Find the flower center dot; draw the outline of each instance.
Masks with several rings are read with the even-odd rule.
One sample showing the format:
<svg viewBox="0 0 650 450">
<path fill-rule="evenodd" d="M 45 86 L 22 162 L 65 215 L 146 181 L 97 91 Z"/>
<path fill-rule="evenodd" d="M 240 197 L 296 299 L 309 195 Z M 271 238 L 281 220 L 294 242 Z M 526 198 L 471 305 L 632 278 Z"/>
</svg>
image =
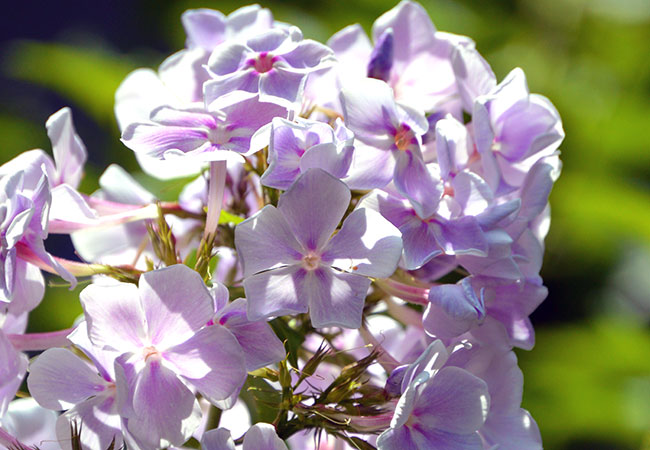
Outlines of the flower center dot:
<svg viewBox="0 0 650 450">
<path fill-rule="evenodd" d="M 319 267 L 320 263 L 320 256 L 316 254 L 312 253 L 309 253 L 309 254 L 303 257 L 303 266 L 308 270 L 314 270 Z"/>
<path fill-rule="evenodd" d="M 274 60 L 273 56 L 267 52 L 261 52 L 258 56 L 254 63 L 255 70 L 259 73 L 264 73 L 269 72 L 273 68 L 273 64 Z"/>
<path fill-rule="evenodd" d="M 395 144 L 398 149 L 403 151 L 408 149 L 412 143 L 414 135 L 411 129 L 406 124 L 402 124 L 396 132 L 394 139 L 395 139 Z"/>
</svg>

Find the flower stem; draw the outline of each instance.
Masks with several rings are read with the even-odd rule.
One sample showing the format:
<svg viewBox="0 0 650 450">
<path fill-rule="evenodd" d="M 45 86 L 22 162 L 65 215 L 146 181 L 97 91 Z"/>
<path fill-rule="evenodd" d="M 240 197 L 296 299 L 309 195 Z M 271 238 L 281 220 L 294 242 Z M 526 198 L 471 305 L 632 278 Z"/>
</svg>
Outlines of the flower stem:
<svg viewBox="0 0 650 450">
<path fill-rule="evenodd" d="M 227 174 L 226 167 L 226 161 L 215 161 L 210 163 L 209 189 L 208 192 L 208 207 L 206 223 L 204 234 L 204 240 L 208 241 L 217 234 L 217 228 L 222 206 Z"/>
<path fill-rule="evenodd" d="M 359 330 L 360 334 L 366 344 L 370 345 L 379 352 L 377 357 L 377 361 L 389 375 L 396 367 L 401 366 L 401 363 L 391 356 L 383 347 L 367 327 L 367 324 L 364 322 Z"/>
</svg>

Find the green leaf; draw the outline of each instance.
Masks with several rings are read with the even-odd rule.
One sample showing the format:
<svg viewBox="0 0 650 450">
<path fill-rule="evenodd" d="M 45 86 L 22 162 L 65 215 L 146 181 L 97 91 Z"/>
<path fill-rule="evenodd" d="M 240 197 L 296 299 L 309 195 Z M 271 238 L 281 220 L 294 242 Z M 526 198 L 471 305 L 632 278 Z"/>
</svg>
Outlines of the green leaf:
<svg viewBox="0 0 650 450">
<path fill-rule="evenodd" d="M 245 218 L 232 214 L 222 209 L 220 213 L 220 215 L 218 223 L 221 224 L 230 223 L 236 225 L 240 223 L 245 220 Z"/>
</svg>

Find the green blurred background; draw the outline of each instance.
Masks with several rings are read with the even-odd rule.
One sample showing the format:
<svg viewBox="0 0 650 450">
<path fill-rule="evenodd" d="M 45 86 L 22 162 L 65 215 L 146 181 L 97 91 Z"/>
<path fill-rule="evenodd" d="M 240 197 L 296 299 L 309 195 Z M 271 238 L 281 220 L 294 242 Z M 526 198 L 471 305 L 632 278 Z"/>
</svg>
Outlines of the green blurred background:
<svg viewBox="0 0 650 450">
<path fill-rule="evenodd" d="M 526 72 L 531 90 L 549 97 L 562 115 L 567 136 L 562 147 L 563 173 L 552 194 L 552 222 L 543 274 L 550 296 L 531 317 L 537 329 L 537 345 L 531 352 L 517 351 L 525 378 L 524 407 L 531 411 L 540 426 L 546 449 L 650 449 L 650 101 L 650 0 L 513 0 L 509 1 L 437 0 L 422 2 L 439 30 L 471 36 L 500 79 L 518 65 Z M 51 149 L 43 126 L 48 116 L 63 106 L 71 105 L 78 132 L 88 147 L 90 158 L 82 191 L 92 192 L 103 169 L 114 161 L 132 171 L 139 170 L 131 151 L 122 146 L 112 110 L 114 90 L 129 71 L 141 66 L 157 67 L 164 58 L 184 45 L 184 33 L 178 17 L 187 8 L 210 7 L 227 13 L 247 3 L 227 1 L 216 2 L 139 0 L 130 2 L 22 2 L 5 11 L 0 40 L 0 163 L 30 148 Z M 374 19 L 397 3 L 385 0 L 269 1 L 262 4 L 272 9 L 276 19 L 301 26 L 306 36 L 323 41 L 346 25 L 359 22 L 369 31 Z M 75 292 L 53 287 L 32 317 L 31 330 L 51 330 L 68 327 L 80 311 Z M 52 237 L 46 245 L 58 254 L 70 252 L 67 237 Z"/>
</svg>

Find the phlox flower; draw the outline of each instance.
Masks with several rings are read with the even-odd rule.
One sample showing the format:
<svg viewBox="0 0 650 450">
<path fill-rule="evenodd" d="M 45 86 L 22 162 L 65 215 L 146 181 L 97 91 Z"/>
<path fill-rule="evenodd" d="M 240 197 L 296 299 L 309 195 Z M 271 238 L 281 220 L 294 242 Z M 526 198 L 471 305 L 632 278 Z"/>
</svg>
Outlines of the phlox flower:
<svg viewBox="0 0 650 450">
<path fill-rule="evenodd" d="M 378 437 L 377 446 L 379 450 L 415 450 L 428 448 L 443 449 L 483 449 L 482 443 L 477 431 L 485 422 L 489 408 L 489 395 L 486 383 L 466 370 L 455 367 L 442 367 L 450 356 L 441 341 L 435 341 L 425 351 L 420 358 L 402 371 L 402 392 L 389 428 Z"/>
<path fill-rule="evenodd" d="M 47 264 L 74 287 L 76 280 L 44 247 L 44 240 L 48 234 L 49 214 L 51 195 L 47 175 L 38 167 L 28 167 L 28 172 L 23 171 L 0 177 L 0 304 L 16 301 L 23 307 L 23 311 L 31 311 L 40 301 L 44 292 L 44 281 L 36 264 Z M 37 178 L 33 172 L 39 172 L 38 182 L 34 187 L 25 183 Z"/>
<path fill-rule="evenodd" d="M 68 349 L 52 348 L 45 351 L 30 364 L 28 382 L 30 393 L 42 407 L 55 411 L 66 410 L 56 421 L 56 435 L 59 443 L 63 449 L 73 449 L 70 437 L 71 426 L 75 423 L 80 432 L 80 441 L 85 448 L 107 448 L 114 439 L 116 447 L 124 444 L 122 419 L 119 414 L 113 362 L 117 354 L 109 350 L 104 350 L 92 345 L 88 338 L 86 322 L 82 322 L 68 338 L 85 353 L 91 362 L 81 359 Z"/>
<path fill-rule="evenodd" d="M 275 28 L 260 33 L 243 41 L 229 41 L 215 48 L 209 59 L 207 67 L 214 78 L 204 84 L 204 97 L 206 104 L 221 107 L 258 95 L 261 102 L 271 102 L 292 109 L 299 102 L 308 75 L 332 63 L 333 59 L 332 50 L 324 45 L 312 40 L 304 39 L 300 30 L 294 26 L 286 28 Z"/>
<path fill-rule="evenodd" d="M 207 326 L 215 312 L 213 300 L 198 273 L 181 264 L 143 274 L 137 286 L 121 283 L 107 286 L 93 285 L 87 287 L 80 295 L 88 327 L 88 336 L 93 345 L 118 353 L 115 363 L 117 396 L 120 415 L 128 421 L 128 430 L 135 440 L 152 447 L 181 445 L 200 424 L 200 409 L 191 389 L 195 389 L 213 404 L 228 406 L 245 381 L 246 373 L 244 355 L 234 336 L 225 328 L 218 324 Z"/>
<path fill-rule="evenodd" d="M 262 127 L 270 123 L 274 117 L 285 117 L 287 113 L 283 107 L 270 103 L 263 103 L 252 97 L 242 102 L 211 112 L 176 109 L 164 106 L 156 109 L 151 113 L 150 122 L 138 122 L 130 124 L 122 133 L 122 141 L 135 152 L 162 159 L 167 159 L 183 156 L 189 156 L 201 161 L 225 161 L 230 160 L 243 162 L 242 154 L 249 154 L 262 148 L 265 144 L 256 144 L 254 136 Z"/>
<path fill-rule="evenodd" d="M 357 329 L 361 324 L 362 309 L 370 283 L 369 277 L 388 277 L 394 272 L 401 252 L 401 241 L 398 230 L 375 212 L 364 208 L 357 209 L 348 216 L 338 232 L 332 236 L 350 201 L 351 193 L 344 183 L 320 169 L 310 169 L 298 178 L 294 184 L 281 196 L 277 207 L 268 205 L 255 215 L 241 223 L 235 228 L 235 244 L 242 261 L 249 319 L 256 320 L 263 317 L 310 312 L 312 324 L 316 327 L 335 325 Z"/>
<path fill-rule="evenodd" d="M 495 191 L 521 186 L 524 178 L 533 165 L 541 158 L 553 154 L 558 148 L 564 137 L 561 120 L 557 111 L 547 98 L 537 94 L 530 94 L 524 73 L 521 69 L 517 68 L 511 71 L 506 78 L 487 94 L 477 98 L 474 103 L 472 118 L 476 147 L 481 156 L 486 180 Z"/>
<path fill-rule="evenodd" d="M 399 192 L 409 199 L 421 217 L 427 217 L 434 212 L 443 193 L 442 184 L 433 178 L 426 168 L 421 151 L 422 135 L 427 132 L 429 125 L 424 115 L 415 110 L 395 103 L 392 89 L 383 81 L 372 79 L 366 79 L 356 85 L 344 88 L 341 92 L 341 101 L 343 105 L 346 126 L 353 132 L 357 143 L 349 175 L 344 181 L 353 189 L 368 189 L 385 187 L 392 181 Z"/>
<path fill-rule="evenodd" d="M 345 126 L 341 120 L 337 119 L 334 128 L 323 122 L 305 120 L 299 118 L 294 122 L 279 118 L 275 118 L 272 124 L 269 148 L 269 166 L 261 178 L 261 183 L 266 186 L 284 190 L 288 189 L 298 176 L 311 168 L 320 168 L 338 178 L 344 178 L 347 174 L 353 155 L 353 134 Z"/>
</svg>

